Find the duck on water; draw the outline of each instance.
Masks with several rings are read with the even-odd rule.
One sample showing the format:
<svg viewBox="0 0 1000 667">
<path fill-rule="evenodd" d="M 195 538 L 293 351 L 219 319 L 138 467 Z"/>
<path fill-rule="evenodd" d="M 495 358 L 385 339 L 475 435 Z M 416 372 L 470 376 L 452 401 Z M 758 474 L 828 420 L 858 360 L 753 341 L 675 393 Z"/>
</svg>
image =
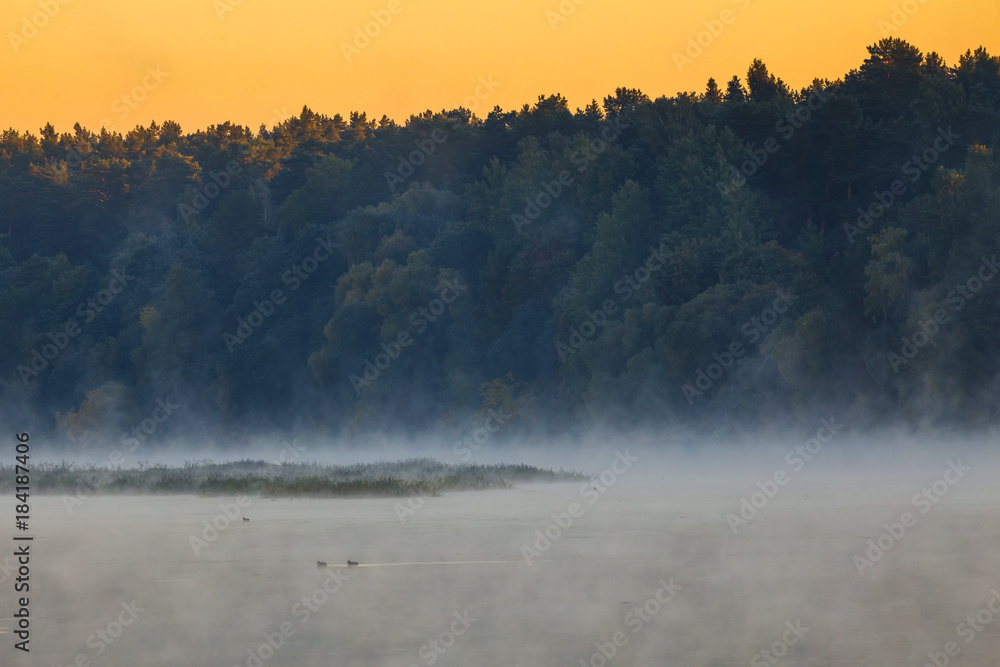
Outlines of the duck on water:
<svg viewBox="0 0 1000 667">
<path fill-rule="evenodd" d="M 328 563 L 321 561 L 317 561 L 317 568 L 324 568 L 328 567 Z M 356 561 L 347 560 L 347 567 L 354 567 L 360 564 Z"/>
</svg>

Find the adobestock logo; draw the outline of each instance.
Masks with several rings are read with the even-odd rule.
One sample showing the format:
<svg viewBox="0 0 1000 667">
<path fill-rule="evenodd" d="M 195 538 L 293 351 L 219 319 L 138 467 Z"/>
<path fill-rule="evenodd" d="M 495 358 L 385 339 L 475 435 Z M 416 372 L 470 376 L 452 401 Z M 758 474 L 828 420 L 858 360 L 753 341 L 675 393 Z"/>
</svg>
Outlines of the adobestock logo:
<svg viewBox="0 0 1000 667">
<path fill-rule="evenodd" d="M 737 360 L 747 351 L 739 340 L 733 340 L 723 354 L 713 353 L 714 362 L 708 364 L 704 370 L 700 367 L 696 370 L 694 382 L 682 385 L 682 391 L 689 405 L 693 405 L 695 398 L 701 396 L 712 388 L 715 382 L 736 365 Z M 750 344 L 755 344 L 773 329 L 779 320 L 791 307 L 797 298 L 788 290 L 783 290 L 779 288 L 776 292 L 777 296 L 770 307 L 763 310 L 759 315 L 748 320 L 739 328 Z"/>
<path fill-rule="evenodd" d="M 794 622 L 786 621 L 786 627 L 780 639 L 773 642 L 770 647 L 761 651 L 753 656 L 750 662 L 753 667 L 771 667 L 777 664 L 783 656 L 787 654 L 789 647 L 796 645 L 805 635 L 809 631 L 809 627 L 802 627 L 800 619 Z"/>
<path fill-rule="evenodd" d="M 571 327 L 567 345 L 556 339 L 555 348 L 561 364 L 583 347 L 588 340 L 592 338 L 610 321 L 610 317 L 619 311 L 616 299 L 608 299 L 595 311 L 586 310 L 586 318 L 575 327 Z M 666 265 L 666 249 L 661 245 L 659 248 L 650 248 L 650 254 L 644 263 L 631 272 L 626 274 L 614 284 L 614 293 L 623 295 L 622 301 L 627 302 L 642 290 L 654 273 Z"/>
<path fill-rule="evenodd" d="M 8 32 L 8 39 L 15 53 L 19 52 L 20 48 L 25 45 L 38 34 L 40 29 L 45 27 L 61 10 L 62 6 L 68 4 L 71 0 L 38 0 L 36 4 L 41 9 L 28 16 L 22 17 L 21 28 L 18 33 Z"/>
<path fill-rule="evenodd" d="M 375 38 L 379 36 L 382 32 L 392 21 L 394 17 L 402 12 L 404 8 L 399 0 L 389 0 L 385 8 L 368 12 L 374 19 L 362 25 L 357 25 L 354 29 L 354 38 L 352 44 L 341 42 L 340 48 L 347 62 L 351 62 L 353 57 L 361 54 L 362 50 L 368 47 Z"/>
<path fill-rule="evenodd" d="M 398 165 L 395 173 L 385 170 L 384 175 L 391 192 L 395 193 L 397 185 L 404 183 L 408 178 L 414 174 L 417 168 L 423 165 L 428 157 L 434 154 L 438 145 L 442 144 L 447 140 L 448 136 L 441 128 L 435 128 L 426 139 L 417 139 L 412 142 L 417 148 L 404 158 L 403 156 L 398 156 Z"/>
<path fill-rule="evenodd" d="M 782 468 L 777 469 L 770 478 L 762 482 L 758 481 L 756 485 L 759 490 L 750 494 L 749 499 L 745 496 L 740 498 L 740 506 L 738 514 L 728 513 L 725 518 L 734 535 L 737 534 L 738 528 L 750 524 L 752 519 L 778 494 L 780 488 L 788 484 L 793 474 L 801 471 L 821 450 L 823 445 L 830 442 L 846 425 L 837 423 L 835 418 L 831 416 L 830 420 L 822 419 L 814 437 L 809 439 L 802 445 L 797 446 L 786 454 L 784 460 L 791 468 L 791 472 L 787 472 Z"/>
<path fill-rule="evenodd" d="M 555 178 L 540 185 L 534 196 L 523 197 L 526 204 L 522 215 L 517 213 L 511 214 L 511 220 L 518 234 L 522 236 L 528 235 L 523 229 L 538 219 L 575 181 L 575 176 L 567 169 L 563 169 Z M 577 174 L 584 174 L 595 161 L 617 140 L 628 125 L 621 117 L 613 119 L 606 119 L 599 137 L 591 139 L 583 152 L 572 151 L 569 156 L 570 163 L 576 167 Z"/>
<path fill-rule="evenodd" d="M 94 663 L 93 659 L 102 655 L 124 633 L 125 629 L 133 625 L 145 608 L 138 607 L 136 600 L 132 599 L 129 603 L 122 601 L 120 605 L 122 609 L 117 615 L 117 620 L 112 620 L 103 627 L 98 629 L 87 638 L 85 643 L 92 652 L 92 657 L 84 653 L 78 653 L 69 665 L 77 667 L 88 667 Z"/>
<path fill-rule="evenodd" d="M 424 165 L 429 157 L 434 154 L 438 146 L 442 144 L 448 139 L 450 132 L 446 133 L 442 128 L 436 128 L 430 133 L 428 138 L 413 140 L 416 149 L 405 156 L 397 156 L 398 163 L 395 171 L 384 170 L 384 176 L 391 192 L 395 193 L 397 187 L 405 182 L 420 166 Z M 480 103 L 487 99 L 501 83 L 494 81 L 492 73 L 486 78 L 478 77 L 479 85 L 474 89 L 474 94 L 466 97 L 462 103 L 467 110 L 474 113 Z"/>
<path fill-rule="evenodd" d="M 279 289 L 273 289 L 268 298 L 252 301 L 253 309 L 244 317 L 237 317 L 235 333 L 224 332 L 222 337 L 230 354 L 234 352 L 237 345 L 242 345 L 260 328 L 264 325 L 266 320 L 276 313 L 279 307 L 288 302 L 285 293 Z M 306 255 L 301 261 L 295 263 L 280 276 L 282 283 L 290 286 L 290 292 L 294 292 L 319 269 L 322 263 L 329 259 L 339 244 L 330 242 L 331 236 L 325 239 L 317 237 L 317 243 L 310 255 Z"/>
<path fill-rule="evenodd" d="M 916 14 L 922 6 L 926 4 L 928 0 L 906 0 L 900 4 L 893 4 L 891 13 L 888 19 L 881 19 L 877 22 L 877 26 L 884 37 L 890 37 L 893 33 L 897 33 L 898 29 L 908 22 L 912 16 Z"/>
<path fill-rule="evenodd" d="M 919 517 L 910 512 L 903 512 L 897 522 L 881 524 L 884 531 L 876 538 L 869 538 L 866 543 L 868 548 L 863 555 L 854 555 L 853 560 L 860 576 L 864 576 L 864 571 L 873 567 L 902 539 L 908 530 L 916 526 Z M 960 459 L 947 461 L 948 466 L 943 473 L 942 477 L 912 497 L 911 503 L 915 508 L 919 508 L 921 514 L 925 514 L 949 492 L 951 487 L 958 483 L 972 467 L 962 465 Z"/>
<path fill-rule="evenodd" d="M 871 228 L 907 191 L 908 187 L 902 178 L 896 178 L 885 191 L 874 191 L 873 200 L 867 207 L 859 207 L 856 224 L 844 223 L 843 228 L 850 244 L 854 244 L 856 237 Z M 908 176 L 911 183 L 917 182 L 938 160 L 946 152 L 957 142 L 961 135 L 954 133 L 950 125 L 947 130 L 938 127 L 937 136 L 927 148 L 919 154 L 915 154 L 901 166 L 901 174 Z"/>
<path fill-rule="evenodd" d="M 212 182 L 206 183 L 195 193 L 190 206 L 183 203 L 178 203 L 178 209 L 186 223 L 191 223 L 193 216 L 207 208 L 212 200 L 216 198 L 233 182 L 235 177 L 241 173 L 243 167 L 233 158 L 227 163 L 225 171 L 216 172 L 209 170 L 207 174 Z"/>
<path fill-rule="evenodd" d="M 750 157 L 741 163 L 738 174 L 733 167 L 733 177 L 727 182 L 717 182 L 717 187 L 723 197 L 728 200 L 731 194 L 746 184 L 748 179 L 756 174 L 767 162 L 772 155 L 780 151 L 783 145 L 775 136 L 771 136 L 762 142 L 762 146 L 749 149 Z M 830 98 L 831 94 L 819 87 L 784 117 L 775 122 L 775 132 L 779 134 L 784 142 L 791 140 L 795 133 L 813 118 L 813 113 L 819 110 Z"/>
<path fill-rule="evenodd" d="M 894 373 L 898 373 L 901 367 L 908 366 L 920 350 L 931 344 L 944 325 L 950 322 L 953 314 L 962 310 L 968 302 L 972 300 L 1000 270 L 1000 266 L 995 255 L 990 259 L 983 256 L 977 272 L 966 280 L 964 284 L 957 284 L 954 289 L 948 292 L 945 301 L 952 307 L 953 313 L 943 308 L 936 309 L 932 317 L 916 322 L 920 330 L 901 338 L 902 342 L 899 353 L 887 352 L 887 359 Z"/>
<path fill-rule="evenodd" d="M 229 527 L 241 513 L 239 509 L 249 507 L 253 502 L 248 496 L 241 496 L 233 503 L 219 504 L 220 512 L 211 519 L 204 519 L 201 537 L 193 534 L 189 535 L 189 543 L 195 556 L 199 557 L 201 552 L 217 540 Z"/>
<path fill-rule="evenodd" d="M 551 513 L 553 521 L 543 530 L 535 530 L 535 540 L 533 546 L 524 543 L 519 549 L 529 567 L 533 558 L 538 558 L 560 539 L 564 531 L 573 526 L 574 519 L 578 519 L 585 514 L 586 508 L 578 502 L 571 502 L 563 514 Z M 616 457 L 610 466 L 597 475 L 588 483 L 584 483 L 580 488 L 580 495 L 588 500 L 588 505 L 592 505 L 603 496 L 611 486 L 640 459 L 629 454 L 628 449 L 616 451 Z"/>
<path fill-rule="evenodd" d="M 626 613 L 623 619 L 623 624 L 630 628 L 633 635 L 638 634 L 677 594 L 683 587 L 674 583 L 670 576 L 666 582 L 662 578 L 658 581 L 659 587 L 643 604 L 633 606 L 632 610 Z M 580 667 L 605 667 L 617 654 L 619 649 L 627 645 L 630 638 L 623 630 L 614 631 L 609 640 L 603 642 L 599 641 L 595 642 L 595 651 L 586 659 L 580 657 L 579 662 Z"/>
<path fill-rule="evenodd" d="M 586 0 L 562 0 L 558 6 L 556 11 L 550 9 L 545 11 L 545 16 L 553 32 L 558 28 L 559 24 L 564 22 L 575 13 L 578 7 L 584 4 Z"/>
<path fill-rule="evenodd" d="M 483 426 L 476 428 L 469 434 L 465 436 L 453 446 L 453 452 L 460 457 L 463 463 L 467 463 L 473 457 L 473 452 L 477 452 L 490 438 L 492 434 L 496 432 L 514 416 L 505 412 L 501 405 L 496 409 L 490 408 L 487 412 L 487 416 L 483 422 Z"/>
<path fill-rule="evenodd" d="M 349 375 L 349 379 L 358 397 L 363 387 L 368 387 L 397 359 L 402 355 L 404 349 L 413 344 L 415 337 L 420 335 L 447 310 L 447 305 L 454 302 L 469 288 L 456 278 L 452 280 L 442 280 L 438 298 L 433 299 L 426 307 L 422 307 L 412 312 L 407 321 L 416 332 L 412 335 L 409 330 L 403 330 L 397 336 L 396 340 L 389 343 L 381 343 L 382 352 L 375 355 L 374 362 L 366 357 L 364 361 L 363 377 L 356 374 Z"/>
<path fill-rule="evenodd" d="M 134 86 L 127 92 L 114 100 L 111 105 L 111 111 L 118 114 L 118 119 L 124 121 L 139 104 L 147 98 L 150 92 L 157 88 L 169 74 L 161 70 L 159 64 L 155 68 L 149 65 L 140 85 Z M 101 126 L 106 128 L 110 131 L 115 129 L 114 124 L 108 117 L 101 120 Z"/>
<path fill-rule="evenodd" d="M 1000 593 L 994 588 L 989 591 L 991 596 L 985 605 L 974 613 L 967 616 L 956 628 L 956 634 L 963 639 L 965 644 L 969 644 L 994 621 L 1000 613 Z M 945 642 L 942 652 L 927 652 L 929 660 L 923 667 L 947 667 L 952 658 L 959 656 L 961 652 L 961 648 L 958 642 L 953 640 Z"/>
<path fill-rule="evenodd" d="M 238 7 L 243 4 L 244 0 L 214 0 L 212 5 L 220 21 L 225 20 L 227 14 L 233 12 Z"/>
<path fill-rule="evenodd" d="M 432 665 L 454 645 L 457 638 L 465 634 L 477 619 L 469 614 L 466 608 L 461 614 L 453 612 L 454 619 L 447 629 L 441 632 L 438 637 L 429 641 L 420 647 L 417 653 L 426 665 Z M 409 667 L 419 667 L 417 663 L 410 663 Z"/>
<path fill-rule="evenodd" d="M 728 26 L 735 23 L 737 16 L 731 9 L 722 9 L 717 18 L 701 21 L 704 28 L 696 34 L 688 37 L 686 46 L 683 54 L 677 51 L 673 52 L 672 56 L 678 71 L 683 72 L 684 67 L 691 64 L 704 53 L 704 50 L 711 46 L 722 34 Z M 745 11 L 750 5 L 750 0 L 732 0 L 732 3 L 737 5 L 741 11 Z"/>
<path fill-rule="evenodd" d="M 124 270 L 112 269 L 106 288 L 99 290 L 95 295 L 80 303 L 76 309 L 77 316 L 83 319 L 82 325 L 72 318 L 66 321 L 61 329 L 47 334 L 48 342 L 44 342 L 39 349 L 34 347 L 28 365 L 22 364 L 17 366 L 16 371 L 19 375 L 24 386 L 28 386 L 30 380 L 39 376 L 69 345 L 71 339 L 80 335 L 83 330 L 82 326 L 90 323 L 115 300 L 135 277 L 126 274 Z"/>
</svg>

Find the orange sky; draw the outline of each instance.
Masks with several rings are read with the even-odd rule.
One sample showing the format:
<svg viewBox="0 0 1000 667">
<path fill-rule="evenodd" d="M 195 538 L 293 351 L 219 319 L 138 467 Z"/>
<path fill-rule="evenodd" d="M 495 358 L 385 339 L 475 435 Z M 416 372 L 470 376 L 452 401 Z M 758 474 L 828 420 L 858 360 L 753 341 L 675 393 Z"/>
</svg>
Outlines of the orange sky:
<svg viewBox="0 0 1000 667">
<path fill-rule="evenodd" d="M 303 104 L 328 115 L 359 110 L 403 120 L 411 113 L 472 105 L 478 86 L 477 115 L 483 116 L 496 105 L 508 110 L 536 100 L 539 94 L 563 93 L 574 109 L 613 92 L 618 86 L 637 87 L 651 97 L 702 89 L 711 75 L 722 84 L 736 73 L 743 77 L 752 58 L 758 57 L 795 89 L 807 84 L 815 76 L 836 79 L 863 62 L 866 46 L 883 37 L 883 27 L 926 51 L 936 50 L 952 65 L 966 49 L 983 45 L 993 54 L 1000 53 L 1000 0 L 841 0 L 837 2 L 765 0 L 391 0 L 0 0 L 0 91 L 0 128 L 37 131 L 48 120 L 62 133 L 78 121 L 92 130 L 104 125 L 120 132 L 151 121 L 177 120 L 186 132 L 228 120 L 256 128 L 298 113 Z M 368 43 L 354 44 L 356 30 L 375 20 L 372 11 L 386 23 Z M 689 62 L 674 61 L 700 33 L 704 48 Z M 345 55 L 345 43 L 358 49 Z"/>
</svg>

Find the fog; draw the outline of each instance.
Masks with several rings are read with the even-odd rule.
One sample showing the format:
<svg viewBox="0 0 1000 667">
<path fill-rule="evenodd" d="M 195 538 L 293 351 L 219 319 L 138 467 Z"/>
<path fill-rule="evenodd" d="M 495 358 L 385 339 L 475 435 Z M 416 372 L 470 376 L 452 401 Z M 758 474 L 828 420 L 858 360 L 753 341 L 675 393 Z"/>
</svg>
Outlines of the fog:
<svg viewBox="0 0 1000 667">
<path fill-rule="evenodd" d="M 189 93 L 192 73 L 159 49 L 120 49 L 89 86 L 119 118 L 85 117 L 62 133 L 43 116 L 53 77 L 24 70 L 17 98 L 40 103 L 37 133 L 11 128 L 0 134 L 0 425 L 7 434 L 0 479 L 0 667 L 317 666 L 872 666 L 995 667 L 1000 653 L 1000 449 L 1000 291 L 1000 57 L 987 52 L 997 39 L 951 3 L 946 22 L 913 16 L 913 24 L 970 32 L 940 53 L 892 36 L 926 0 L 897 0 L 861 25 L 825 25 L 824 40 L 854 39 L 849 64 L 839 56 L 812 73 L 773 70 L 775 40 L 753 55 L 739 41 L 768 33 L 768 9 L 729 27 L 751 2 L 734 0 L 682 21 L 665 5 L 666 30 L 609 30 L 604 44 L 655 34 L 679 71 L 694 64 L 705 85 L 677 93 L 669 64 L 652 82 L 609 60 L 598 68 L 607 97 L 564 98 L 569 44 L 600 55 L 579 31 L 644 20 L 619 2 L 610 24 L 580 0 L 525 3 L 502 19 L 437 3 L 384 2 L 322 16 L 288 3 L 198 1 L 212 39 L 197 46 L 208 68 L 244 48 L 273 71 L 280 55 L 246 30 L 255 12 L 275 11 L 267 25 L 323 25 L 324 49 L 251 85 L 220 69 L 229 112 Z M 86 56 L 81 9 L 65 0 L 22 0 L 8 38 L 22 67 L 71 45 L 74 63 Z M 469 90 L 446 100 L 434 88 L 463 77 L 425 66 L 445 56 L 467 65 L 469 36 L 454 31 L 461 14 L 496 31 L 512 25 L 516 57 L 491 47 L 490 70 L 465 74 Z M 135 6 L 101 18 L 129 38 L 164 29 Z M 153 116 L 159 95 L 180 95 L 186 113 L 215 115 L 203 128 Z M 329 75 L 369 83 L 375 97 L 322 102 Z M 369 104 L 384 96 L 412 101 L 412 115 L 393 120 Z M 281 107 L 268 124 L 244 128 L 245 104 Z M 523 48 L 524 37 L 545 20 L 556 48 Z M 408 50 L 405 32 L 429 27 L 426 53 Z M 398 59 L 392 81 L 364 68 Z M 462 50 L 446 52 L 440 35 L 451 32 Z M 540 71 L 552 89 L 525 89 Z M 185 44 L 201 33 L 185 20 Z"/>
<path fill-rule="evenodd" d="M 800 434 L 704 442 L 695 450 L 693 436 L 659 433 L 482 445 L 467 462 L 513 461 L 585 471 L 590 483 L 528 484 L 510 490 L 444 493 L 441 497 L 319 500 L 176 496 L 92 496 L 69 508 L 60 496 L 33 496 L 31 560 L 31 657 L 12 650 L 11 614 L 3 614 L 5 665 L 433 665 L 844 665 L 927 664 L 994 665 L 1000 642 L 994 619 L 1000 608 L 997 460 L 992 437 L 918 439 L 904 432 L 861 437 L 829 417 Z M 445 438 L 356 449 L 319 441 L 285 441 L 301 459 L 341 463 L 415 456 L 460 459 Z M 281 461 L 282 444 L 264 439 L 242 455 Z M 12 559 L 4 563 L 4 612 L 12 609 Z M 170 455 L 224 458 L 226 451 L 183 452 L 179 442 Z M 3 497 L 5 517 L 15 514 L 11 496 Z"/>
</svg>

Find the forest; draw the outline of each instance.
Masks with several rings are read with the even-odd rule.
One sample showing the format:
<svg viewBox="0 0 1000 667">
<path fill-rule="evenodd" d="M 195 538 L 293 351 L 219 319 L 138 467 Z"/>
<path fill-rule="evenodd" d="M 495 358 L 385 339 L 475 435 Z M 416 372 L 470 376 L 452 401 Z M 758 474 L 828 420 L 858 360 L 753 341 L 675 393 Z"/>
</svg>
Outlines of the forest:
<svg viewBox="0 0 1000 667">
<path fill-rule="evenodd" d="M 105 444 L 204 437 L 234 441 L 264 433 L 349 437 L 365 433 L 444 434 L 472 446 L 474 434 L 565 433 L 597 424 L 607 428 L 696 428 L 711 433 L 816 423 L 822 416 L 859 428 L 899 425 L 964 429 L 996 425 L 1000 387 L 1000 264 L 1000 57 L 971 48 L 953 64 L 894 37 L 869 45 L 867 58 L 837 81 L 818 79 L 796 91 L 756 59 L 742 76 L 708 81 L 704 91 L 656 97 L 625 87 L 574 111 L 559 93 L 481 117 L 464 108 L 414 114 L 402 124 L 356 112 L 328 117 L 304 106 L 298 115 L 257 130 L 226 122 L 188 133 L 169 119 L 120 134 L 74 125 L 72 133 L 4 131 L 0 138 L 0 420 L 11 430 L 36 432 L 86 450 Z"/>
</svg>

